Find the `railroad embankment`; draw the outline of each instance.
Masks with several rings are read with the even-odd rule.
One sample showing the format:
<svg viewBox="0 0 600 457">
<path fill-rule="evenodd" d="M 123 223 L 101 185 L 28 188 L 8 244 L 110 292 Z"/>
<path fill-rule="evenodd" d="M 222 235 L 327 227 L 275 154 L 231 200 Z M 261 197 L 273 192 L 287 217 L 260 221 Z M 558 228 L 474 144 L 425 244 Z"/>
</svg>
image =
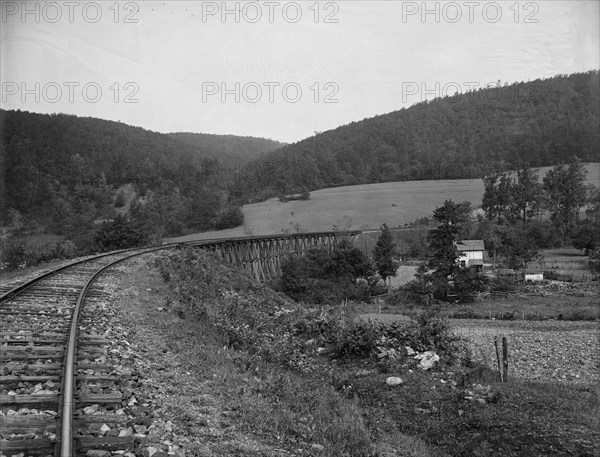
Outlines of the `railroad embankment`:
<svg viewBox="0 0 600 457">
<path fill-rule="evenodd" d="M 152 422 L 156 442 L 148 443 L 149 452 L 175 452 L 187 455 L 224 456 L 288 456 L 505 455 L 539 456 L 555 454 L 598 455 L 598 386 L 584 381 L 573 384 L 547 377 L 533 381 L 509 375 L 508 382 L 500 383 L 495 369 L 477 363 L 477 357 L 464 343 L 452 337 L 448 323 L 431 315 L 395 325 L 356 320 L 350 309 L 307 308 L 284 297 L 200 253 L 184 250 L 174 253 L 154 255 L 152 260 L 136 260 L 121 268 L 125 274 L 116 277 L 113 306 L 134 355 L 134 364 L 145 380 L 134 394 L 155 398 Z"/>
</svg>

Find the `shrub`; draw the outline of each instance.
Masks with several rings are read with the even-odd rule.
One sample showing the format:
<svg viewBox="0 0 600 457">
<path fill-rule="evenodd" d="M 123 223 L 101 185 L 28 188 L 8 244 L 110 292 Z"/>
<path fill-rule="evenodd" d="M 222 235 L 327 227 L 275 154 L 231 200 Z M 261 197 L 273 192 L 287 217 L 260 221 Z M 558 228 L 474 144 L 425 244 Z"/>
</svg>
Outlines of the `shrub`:
<svg viewBox="0 0 600 457">
<path fill-rule="evenodd" d="M 238 227 L 243 224 L 244 218 L 243 212 L 240 207 L 234 206 L 228 208 L 224 211 L 218 214 L 215 224 L 215 228 L 219 230 Z"/>
<path fill-rule="evenodd" d="M 591 252 L 589 256 L 590 258 L 589 265 L 592 270 L 596 272 L 600 273 L 600 249 L 595 249 L 595 250 Z"/>
<path fill-rule="evenodd" d="M 148 235 L 136 224 L 127 220 L 124 216 L 119 215 L 110 223 L 104 222 L 95 235 L 93 243 L 95 249 L 101 252 L 138 247 L 147 244 L 148 240 Z"/>
<path fill-rule="evenodd" d="M 446 355 L 452 357 L 460 340 L 459 338 L 454 336 L 451 332 L 450 326 L 447 320 L 441 317 L 439 308 L 434 307 L 425 310 L 418 315 L 416 319 L 417 324 L 415 337 L 416 349 L 425 350 L 430 348 L 434 348 L 441 353 Z"/>
<path fill-rule="evenodd" d="M 115 208 L 120 208 L 124 206 L 126 202 L 125 196 L 122 190 L 118 192 L 115 198 L 114 204 Z"/>
<path fill-rule="evenodd" d="M 353 319 L 353 310 L 347 307 L 309 308 L 297 304 L 268 288 L 254 283 L 252 279 L 236 269 L 221 264 L 209 254 L 186 248 L 179 251 L 161 255 L 156 262 L 161 274 L 177 294 L 177 300 L 170 302 L 169 308 L 184 318 L 189 318 L 206 320 L 225 334 L 229 346 L 246 351 L 268 362 L 272 362 L 306 373 L 315 373 L 319 365 L 319 354 L 326 354 L 336 358 L 370 358 L 387 362 L 397 356 L 404 356 L 404 345 L 419 351 L 434 350 L 446 355 L 454 346 L 455 342 L 445 321 L 431 313 L 422 315 L 412 324 L 385 324 L 368 321 L 357 321 Z"/>
<path fill-rule="evenodd" d="M 558 280 L 556 272 L 548 270 L 547 270 L 543 272 L 543 278 L 547 280 Z"/>
<path fill-rule="evenodd" d="M 348 241 L 344 240 L 339 243 L 331 250 L 324 248 L 315 248 L 308 251 L 304 257 L 290 256 L 282 265 L 282 272 L 281 277 L 276 287 L 294 300 L 310 303 L 333 304 L 338 303 L 343 300 L 368 300 L 375 272 L 368 258 Z M 367 282 L 359 283 L 358 279 L 363 279 Z"/>
<path fill-rule="evenodd" d="M 9 240 L 3 240 L 1 252 L 2 256 L 0 263 L 8 270 L 13 270 L 25 266 L 26 262 L 26 246 L 25 242 L 20 240 L 11 239 Z"/>
<path fill-rule="evenodd" d="M 473 301 L 477 294 L 488 290 L 488 280 L 487 276 L 476 268 L 461 268 L 454 273 L 454 289 L 460 301 Z"/>
</svg>

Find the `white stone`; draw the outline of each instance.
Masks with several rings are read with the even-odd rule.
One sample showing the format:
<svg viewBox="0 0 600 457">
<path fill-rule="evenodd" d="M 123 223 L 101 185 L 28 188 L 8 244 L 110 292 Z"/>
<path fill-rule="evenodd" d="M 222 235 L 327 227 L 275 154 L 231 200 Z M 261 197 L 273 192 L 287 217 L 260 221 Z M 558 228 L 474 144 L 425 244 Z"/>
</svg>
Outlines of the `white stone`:
<svg viewBox="0 0 600 457">
<path fill-rule="evenodd" d="M 439 361 L 439 356 L 433 351 L 426 351 L 414 357 L 415 359 L 420 360 L 420 367 L 424 370 L 430 369 L 433 365 Z"/>
<path fill-rule="evenodd" d="M 394 386 L 399 385 L 403 383 L 403 381 L 401 378 L 397 377 L 388 377 L 386 380 L 386 384 L 392 386 Z"/>
</svg>

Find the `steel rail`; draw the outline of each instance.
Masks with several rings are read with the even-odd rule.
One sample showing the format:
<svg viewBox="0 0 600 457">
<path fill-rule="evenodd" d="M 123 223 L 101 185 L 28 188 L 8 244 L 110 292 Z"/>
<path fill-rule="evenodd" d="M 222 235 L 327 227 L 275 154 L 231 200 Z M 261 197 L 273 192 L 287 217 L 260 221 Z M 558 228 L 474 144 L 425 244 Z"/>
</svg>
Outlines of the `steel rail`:
<svg viewBox="0 0 600 457">
<path fill-rule="evenodd" d="M 170 248 L 182 245 L 203 246 L 211 246 L 236 242 L 280 239 L 291 238 L 300 238 L 308 236 L 357 235 L 363 232 L 356 230 L 354 231 L 334 231 L 312 232 L 305 232 L 290 234 L 284 234 L 262 235 L 239 237 L 219 238 L 215 238 L 203 240 L 195 240 L 167 243 L 166 244 L 120 250 L 99 254 L 72 262 L 47 272 L 13 288 L 0 296 L 0 303 L 5 301 L 23 292 L 30 287 L 41 280 L 49 277 L 61 271 L 76 265 L 81 264 L 96 259 L 121 253 L 141 250 Z"/>
<path fill-rule="evenodd" d="M 60 457 L 70 457 L 74 455 L 73 450 L 74 446 L 72 433 L 73 431 L 73 415 L 75 400 L 74 396 L 75 392 L 75 356 L 78 332 L 79 317 L 83 303 L 87 297 L 88 292 L 94 282 L 105 270 L 133 257 L 160 250 L 173 248 L 177 245 L 162 245 L 138 252 L 132 254 L 114 261 L 96 271 L 93 275 L 86 283 L 79 295 L 72 316 L 67 349 L 64 361 L 64 367 L 61 392 L 62 401 L 61 408 L 59 412 L 59 425 L 61 438 L 60 445 Z"/>
<path fill-rule="evenodd" d="M 77 260 L 56 268 L 14 287 L 0 296 L 0 303 L 1 303 L 23 292 L 38 282 L 54 275 L 61 271 L 76 265 L 88 262 L 97 259 L 109 256 L 141 249 L 148 249 L 159 246 L 149 246 L 151 247 L 139 248 L 133 248 L 108 252 L 91 256 L 84 259 Z M 170 243 L 172 244 L 159 245 L 162 246 L 176 246 L 180 243 Z"/>
<path fill-rule="evenodd" d="M 79 295 L 72 316 L 71 325 L 65 358 L 61 392 L 62 400 L 61 410 L 59 412 L 60 421 L 59 426 L 61 438 L 60 445 L 60 457 L 72 457 L 74 446 L 72 433 L 73 429 L 73 415 L 75 400 L 75 356 L 78 332 L 78 321 L 82 306 L 88 292 L 95 280 L 106 270 L 124 261 L 140 255 L 161 250 L 174 248 L 182 244 L 187 245 L 201 246 L 225 244 L 231 242 L 255 241 L 261 239 L 296 238 L 306 236 L 327 236 L 335 234 L 342 234 L 339 232 L 313 232 L 313 233 L 244 237 L 237 238 L 202 240 L 155 246 L 114 261 L 96 271 L 86 283 Z M 348 232 L 352 234 L 361 232 Z"/>
<path fill-rule="evenodd" d="M 61 436 L 59 457 L 69 457 L 73 456 L 74 443 L 72 434 L 73 430 L 73 424 L 75 373 L 75 356 L 77 343 L 79 315 L 88 292 L 95 280 L 107 269 L 131 258 L 148 253 L 185 246 L 210 247 L 232 243 L 265 240 L 290 239 L 308 237 L 357 235 L 362 232 L 358 231 L 340 231 L 306 232 L 290 234 L 259 235 L 255 236 L 220 238 L 176 242 L 139 248 L 133 248 L 103 253 L 75 261 L 54 269 L 15 287 L 0 296 L 0 304 L 24 292 L 35 284 L 60 272 L 74 266 L 105 257 L 136 251 L 131 254 L 113 261 L 96 271 L 89 279 L 78 296 L 72 316 L 61 384 L 61 395 L 62 401 L 59 407 L 59 421 L 58 428 Z"/>
</svg>

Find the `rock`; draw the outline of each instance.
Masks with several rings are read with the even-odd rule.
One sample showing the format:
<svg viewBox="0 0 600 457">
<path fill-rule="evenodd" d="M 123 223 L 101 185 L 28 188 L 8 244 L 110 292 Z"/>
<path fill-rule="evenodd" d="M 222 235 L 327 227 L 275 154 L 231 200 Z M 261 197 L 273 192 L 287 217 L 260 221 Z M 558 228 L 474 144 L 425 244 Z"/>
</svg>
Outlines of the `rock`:
<svg viewBox="0 0 600 457">
<path fill-rule="evenodd" d="M 311 449 L 317 452 L 320 452 L 324 450 L 325 449 L 323 445 L 317 444 L 315 443 L 311 445 Z"/>
<path fill-rule="evenodd" d="M 439 356 L 433 351 L 426 351 L 426 352 L 419 354 L 413 358 L 420 360 L 420 367 L 424 370 L 429 370 L 433 365 L 439 361 Z"/>
<path fill-rule="evenodd" d="M 386 384 L 390 386 L 395 386 L 399 385 L 403 383 L 403 381 L 401 378 L 397 377 L 388 377 L 386 380 Z"/>
<path fill-rule="evenodd" d="M 366 376 L 372 373 L 374 371 L 372 370 L 362 369 L 358 371 L 357 370 L 356 376 Z"/>
<path fill-rule="evenodd" d="M 150 446 L 142 450 L 143 457 L 152 457 L 159 452 L 159 451 L 160 450 L 153 446 Z"/>
<path fill-rule="evenodd" d="M 105 433 L 111 430 L 111 428 L 105 424 L 103 424 L 100 429 L 101 432 L 104 433 Z"/>
<path fill-rule="evenodd" d="M 407 346 L 405 346 L 405 350 L 406 350 L 408 356 L 411 356 L 416 354 L 416 353 L 411 347 Z"/>
<path fill-rule="evenodd" d="M 135 433 L 145 433 L 147 429 L 148 428 L 144 425 L 134 425 L 133 428 L 134 426 Z"/>
<path fill-rule="evenodd" d="M 86 457 L 111 457 L 111 453 L 110 451 L 102 450 L 88 450 L 86 454 Z"/>
</svg>

